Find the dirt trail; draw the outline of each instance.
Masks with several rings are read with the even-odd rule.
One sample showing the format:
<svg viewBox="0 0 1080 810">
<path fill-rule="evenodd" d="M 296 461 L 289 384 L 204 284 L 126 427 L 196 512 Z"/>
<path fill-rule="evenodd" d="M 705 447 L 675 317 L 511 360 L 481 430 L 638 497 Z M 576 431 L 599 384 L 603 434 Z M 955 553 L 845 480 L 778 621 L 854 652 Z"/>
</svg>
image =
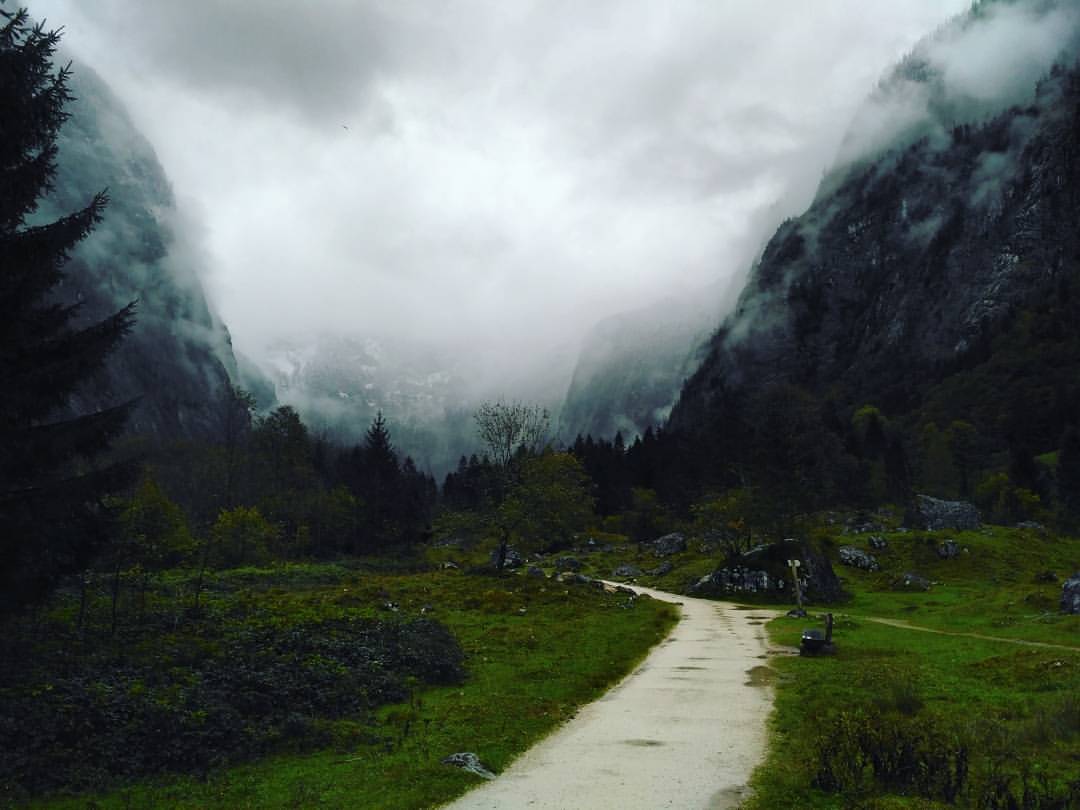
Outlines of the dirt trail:
<svg viewBox="0 0 1080 810">
<path fill-rule="evenodd" d="M 957 637 L 964 637 L 1012 644 L 1030 647 L 1067 650 L 1073 652 L 1080 652 L 1080 647 L 1075 646 L 1002 637 L 976 633 L 941 630 L 912 624 L 902 620 L 852 614 L 852 619 L 869 621 L 897 628 L 921 632 Z"/>
<path fill-rule="evenodd" d="M 772 703 L 764 624 L 776 612 L 756 609 L 739 609 L 728 603 L 708 601 L 635 587 L 656 598 L 682 604 L 682 618 L 672 632 L 633 673 L 597 701 L 583 708 L 576 717 L 515 760 L 504 773 L 446 807 L 452 810 L 547 808 L 554 810 L 693 808 L 735 808 L 745 795 L 748 777 L 765 755 L 766 720 Z"/>
</svg>

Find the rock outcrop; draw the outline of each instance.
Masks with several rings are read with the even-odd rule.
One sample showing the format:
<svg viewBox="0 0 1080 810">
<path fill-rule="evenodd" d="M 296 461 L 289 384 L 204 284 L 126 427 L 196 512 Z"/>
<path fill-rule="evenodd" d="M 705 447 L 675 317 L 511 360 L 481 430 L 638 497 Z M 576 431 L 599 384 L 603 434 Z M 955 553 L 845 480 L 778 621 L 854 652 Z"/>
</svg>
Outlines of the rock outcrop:
<svg viewBox="0 0 1080 810">
<path fill-rule="evenodd" d="M 915 502 L 905 517 L 905 523 L 911 528 L 927 530 L 940 530 L 944 529 L 965 530 L 977 529 L 981 525 L 979 510 L 969 502 L 943 500 L 924 495 L 917 495 Z"/>
</svg>

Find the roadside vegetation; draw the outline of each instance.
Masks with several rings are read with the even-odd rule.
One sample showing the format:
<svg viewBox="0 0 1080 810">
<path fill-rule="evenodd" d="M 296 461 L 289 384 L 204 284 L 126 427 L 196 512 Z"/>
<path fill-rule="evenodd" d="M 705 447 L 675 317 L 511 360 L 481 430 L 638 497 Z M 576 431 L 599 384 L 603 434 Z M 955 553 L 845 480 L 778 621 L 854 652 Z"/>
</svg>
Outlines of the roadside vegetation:
<svg viewBox="0 0 1080 810">
<path fill-rule="evenodd" d="M 80 593 L 64 591 L 42 610 L 6 628 L 3 659 L 9 671 L 0 698 L 6 738 L 21 740 L 0 754 L 0 802 L 51 807 L 425 807 L 450 799 L 478 779 L 440 761 L 452 752 L 473 751 L 495 771 L 622 677 L 674 624 L 675 609 L 661 603 L 583 585 L 561 585 L 532 578 L 412 570 L 384 559 L 340 564 L 291 564 L 217 572 L 209 576 L 198 616 L 181 607 L 193 591 L 195 571 L 163 573 L 146 592 L 142 613 L 126 613 L 113 636 L 108 589 L 92 590 L 79 631 Z"/>
</svg>

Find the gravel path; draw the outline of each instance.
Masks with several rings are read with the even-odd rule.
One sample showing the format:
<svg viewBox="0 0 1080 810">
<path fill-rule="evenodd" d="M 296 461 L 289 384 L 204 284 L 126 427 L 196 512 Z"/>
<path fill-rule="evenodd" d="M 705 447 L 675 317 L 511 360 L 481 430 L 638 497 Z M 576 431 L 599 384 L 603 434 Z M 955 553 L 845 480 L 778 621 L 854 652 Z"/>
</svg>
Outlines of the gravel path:
<svg viewBox="0 0 1080 810">
<path fill-rule="evenodd" d="M 483 784 L 447 807 L 456 810 L 536 808 L 598 810 L 734 808 L 744 799 L 748 777 L 764 756 L 767 718 L 772 704 L 764 622 L 777 614 L 767 610 L 739 609 L 730 604 L 635 588 L 656 598 L 683 604 L 681 619 L 672 632 L 631 675 L 597 701 L 583 708 L 576 717 L 515 760 L 499 778 Z"/>
</svg>

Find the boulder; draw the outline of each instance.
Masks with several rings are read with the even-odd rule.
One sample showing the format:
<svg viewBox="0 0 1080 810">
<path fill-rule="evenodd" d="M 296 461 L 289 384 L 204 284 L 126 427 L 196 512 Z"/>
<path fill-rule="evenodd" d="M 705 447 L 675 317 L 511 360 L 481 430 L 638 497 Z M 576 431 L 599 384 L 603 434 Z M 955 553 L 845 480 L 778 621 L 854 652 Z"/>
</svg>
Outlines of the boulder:
<svg viewBox="0 0 1080 810">
<path fill-rule="evenodd" d="M 686 551 L 687 545 L 684 535 L 680 533 L 672 533 L 663 536 L 655 540 L 651 545 L 655 556 L 660 557 L 668 556 Z"/>
<path fill-rule="evenodd" d="M 868 538 L 868 541 L 871 547 L 876 550 L 885 550 L 888 546 L 886 539 L 880 535 L 873 535 Z"/>
<path fill-rule="evenodd" d="M 536 566 L 529 566 L 527 570 L 527 575 L 532 577 L 539 578 L 546 578 L 545 572 L 540 568 Z"/>
<path fill-rule="evenodd" d="M 860 549 L 850 546 L 841 546 L 838 551 L 839 561 L 845 565 L 867 571 L 879 571 L 880 565 L 874 556 Z"/>
<path fill-rule="evenodd" d="M 1076 572 L 1070 579 L 1066 580 L 1063 586 L 1061 601 L 1061 612 L 1068 614 L 1080 614 L 1080 572 Z"/>
<path fill-rule="evenodd" d="M 930 580 L 916 573 L 910 572 L 906 572 L 893 581 L 893 587 L 898 590 L 915 591 L 928 591 L 931 586 Z"/>
<path fill-rule="evenodd" d="M 655 576 L 663 576 L 671 572 L 675 566 L 669 561 L 664 561 L 658 567 L 649 570 L 648 574 Z"/>
<path fill-rule="evenodd" d="M 635 566 L 628 564 L 623 564 L 614 569 L 611 576 L 618 578 L 634 578 L 642 575 L 643 571 Z"/>
<path fill-rule="evenodd" d="M 915 504 L 910 508 L 905 516 L 905 523 L 912 528 L 927 530 L 953 529 L 958 530 L 971 530 L 981 527 L 979 510 L 970 503 L 963 501 L 947 501 L 924 495 L 917 495 Z"/>
<path fill-rule="evenodd" d="M 777 600 L 793 599 L 794 595 L 788 560 L 798 559 L 801 564 L 798 570 L 801 590 L 805 599 L 812 602 L 835 602 L 845 597 L 840 582 L 827 558 L 808 544 L 792 540 L 786 540 L 779 543 L 758 546 L 690 585 L 689 592 L 694 595 L 722 597 L 738 594 L 751 594 L 764 596 Z"/>
<path fill-rule="evenodd" d="M 578 571 L 581 569 L 582 565 L 581 561 L 573 557 L 567 556 L 565 557 L 561 557 L 556 559 L 554 564 L 556 569 L 560 571 Z"/>
<path fill-rule="evenodd" d="M 562 572 L 555 577 L 556 581 L 562 584 L 586 584 L 599 583 L 599 580 L 594 580 L 582 574 L 575 572 Z"/>
<path fill-rule="evenodd" d="M 953 559 L 961 553 L 962 549 L 954 540 L 946 540 L 937 547 L 936 552 L 939 557 L 943 559 Z"/>
<path fill-rule="evenodd" d="M 520 552 L 511 547 L 507 547 L 504 564 L 504 568 L 509 569 L 513 569 L 520 568 L 524 563 L 524 559 Z M 498 566 L 499 549 L 497 548 L 492 551 L 490 559 L 493 566 Z"/>
<path fill-rule="evenodd" d="M 441 760 L 442 764 L 452 765 L 482 778 L 490 780 L 495 778 L 495 774 L 483 764 L 475 753 L 471 752 L 458 752 L 450 755 Z"/>
</svg>

